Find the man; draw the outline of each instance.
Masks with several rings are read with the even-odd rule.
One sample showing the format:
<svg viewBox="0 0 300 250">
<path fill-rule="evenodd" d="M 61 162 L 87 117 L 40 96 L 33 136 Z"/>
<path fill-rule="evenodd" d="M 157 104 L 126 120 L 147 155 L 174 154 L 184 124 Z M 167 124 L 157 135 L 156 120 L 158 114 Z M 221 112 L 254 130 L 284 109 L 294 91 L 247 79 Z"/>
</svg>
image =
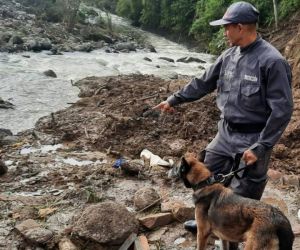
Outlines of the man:
<svg viewBox="0 0 300 250">
<path fill-rule="evenodd" d="M 258 36 L 256 29 L 259 13 L 255 7 L 245 2 L 236 2 L 228 8 L 222 19 L 210 23 L 210 25 L 223 25 L 225 30 L 224 34 L 230 46 L 200 78 L 193 79 L 183 88 L 155 107 L 164 112 L 172 112 L 175 105 L 185 102 L 195 101 L 217 89 L 217 105 L 221 112 L 217 135 L 207 147 L 204 162 L 214 174 L 229 172 L 236 155 L 243 154 L 241 164 L 249 165 L 240 180 L 234 178 L 230 185 L 234 192 L 249 198 L 260 199 L 266 185 L 268 164 L 272 148 L 284 131 L 292 115 L 293 105 L 291 87 L 291 73 L 289 65 L 279 52 L 271 45 Z M 190 221 L 184 226 L 190 230 L 196 229 L 195 221 Z"/>
</svg>

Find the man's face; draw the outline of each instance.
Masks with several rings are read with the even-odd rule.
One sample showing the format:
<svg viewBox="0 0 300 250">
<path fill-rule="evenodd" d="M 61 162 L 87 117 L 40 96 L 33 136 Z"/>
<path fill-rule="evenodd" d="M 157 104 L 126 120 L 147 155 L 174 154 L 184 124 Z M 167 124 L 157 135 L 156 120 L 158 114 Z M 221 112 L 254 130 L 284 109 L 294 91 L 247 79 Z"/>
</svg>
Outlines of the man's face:
<svg viewBox="0 0 300 250">
<path fill-rule="evenodd" d="M 240 24 L 227 24 L 225 25 L 224 26 L 224 35 L 227 39 L 227 41 L 230 47 L 235 46 L 239 46 L 242 38 L 242 25 Z"/>
</svg>

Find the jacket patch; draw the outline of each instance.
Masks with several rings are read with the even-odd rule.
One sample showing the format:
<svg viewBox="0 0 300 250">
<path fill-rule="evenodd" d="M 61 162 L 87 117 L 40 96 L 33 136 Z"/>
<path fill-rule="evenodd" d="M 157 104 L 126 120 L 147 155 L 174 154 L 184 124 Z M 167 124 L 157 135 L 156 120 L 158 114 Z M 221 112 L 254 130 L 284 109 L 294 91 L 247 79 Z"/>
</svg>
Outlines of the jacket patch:
<svg viewBox="0 0 300 250">
<path fill-rule="evenodd" d="M 244 79 L 249 81 L 256 82 L 258 81 L 258 78 L 255 76 L 246 75 L 245 73 L 244 78 Z"/>
</svg>

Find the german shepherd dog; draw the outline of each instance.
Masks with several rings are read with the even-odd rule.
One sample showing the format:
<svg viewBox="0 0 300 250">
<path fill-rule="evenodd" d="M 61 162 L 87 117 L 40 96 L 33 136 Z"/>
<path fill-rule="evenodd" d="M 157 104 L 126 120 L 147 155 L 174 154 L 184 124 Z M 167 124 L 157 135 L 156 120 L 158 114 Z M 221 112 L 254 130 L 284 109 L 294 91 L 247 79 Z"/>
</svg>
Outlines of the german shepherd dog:
<svg viewBox="0 0 300 250">
<path fill-rule="evenodd" d="M 244 250 L 292 250 L 294 235 L 289 221 L 281 211 L 274 207 L 259 201 L 242 197 L 236 194 L 230 189 L 217 182 L 213 183 L 210 180 L 213 176 L 206 166 L 198 160 L 196 154 L 188 153 L 182 158 L 179 170 L 180 178 L 183 180 L 186 187 L 194 189 L 193 197 L 195 205 L 195 216 L 197 224 L 197 250 L 203 250 L 206 248 L 208 237 L 212 234 L 220 238 L 224 249 L 229 249 L 229 242 L 245 242 Z"/>
</svg>

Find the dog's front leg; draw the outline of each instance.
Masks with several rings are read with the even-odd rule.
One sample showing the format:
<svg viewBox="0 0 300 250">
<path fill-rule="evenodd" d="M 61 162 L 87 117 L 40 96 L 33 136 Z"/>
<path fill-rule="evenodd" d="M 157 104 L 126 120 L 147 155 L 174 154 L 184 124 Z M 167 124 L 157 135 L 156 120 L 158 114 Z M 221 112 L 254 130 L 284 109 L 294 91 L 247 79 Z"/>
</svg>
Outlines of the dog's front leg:
<svg viewBox="0 0 300 250">
<path fill-rule="evenodd" d="M 203 231 L 205 230 L 200 230 L 199 226 L 198 228 L 197 237 L 197 250 L 205 250 L 206 247 L 209 234 L 210 233 Z"/>
</svg>

